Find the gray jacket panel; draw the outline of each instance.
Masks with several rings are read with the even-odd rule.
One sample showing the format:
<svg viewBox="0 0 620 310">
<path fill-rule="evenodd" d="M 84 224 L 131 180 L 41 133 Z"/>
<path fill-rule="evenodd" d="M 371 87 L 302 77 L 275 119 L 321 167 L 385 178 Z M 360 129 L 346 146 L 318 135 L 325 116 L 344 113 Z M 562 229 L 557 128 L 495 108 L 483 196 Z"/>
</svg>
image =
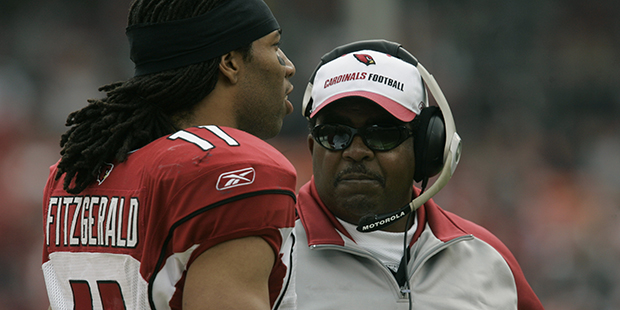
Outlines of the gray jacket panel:
<svg viewBox="0 0 620 310">
<path fill-rule="evenodd" d="M 428 225 L 411 250 L 411 259 L 408 265 L 412 290 L 412 304 L 414 309 L 517 309 L 517 297 L 515 283 L 510 269 L 499 253 L 488 244 L 470 235 L 463 236 L 445 243 L 434 237 Z M 298 267 L 296 271 L 297 309 L 408 309 L 408 298 L 402 291 L 390 270 L 368 252 L 350 240 L 345 239 L 345 245 L 318 245 L 309 247 L 303 227 L 298 220 L 295 231 L 297 241 L 295 254 Z"/>
</svg>

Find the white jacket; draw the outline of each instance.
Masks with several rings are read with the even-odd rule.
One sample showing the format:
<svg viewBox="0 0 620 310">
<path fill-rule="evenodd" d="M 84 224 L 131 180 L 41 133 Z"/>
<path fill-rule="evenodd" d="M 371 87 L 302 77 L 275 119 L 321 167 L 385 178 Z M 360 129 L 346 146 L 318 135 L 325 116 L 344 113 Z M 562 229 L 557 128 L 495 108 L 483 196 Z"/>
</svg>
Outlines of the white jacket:
<svg viewBox="0 0 620 310">
<path fill-rule="evenodd" d="M 431 200 L 416 212 L 418 226 L 410 244 L 409 279 L 411 286 L 413 309 L 494 309 L 543 309 L 542 305 L 526 280 L 515 258 L 500 240 L 482 227 L 441 209 Z M 369 252 L 358 245 L 319 199 L 312 180 L 301 188 L 297 201 L 298 217 L 294 232 L 295 246 L 293 251 L 295 271 L 294 282 L 298 309 L 408 309 L 409 300 L 390 270 Z"/>
</svg>

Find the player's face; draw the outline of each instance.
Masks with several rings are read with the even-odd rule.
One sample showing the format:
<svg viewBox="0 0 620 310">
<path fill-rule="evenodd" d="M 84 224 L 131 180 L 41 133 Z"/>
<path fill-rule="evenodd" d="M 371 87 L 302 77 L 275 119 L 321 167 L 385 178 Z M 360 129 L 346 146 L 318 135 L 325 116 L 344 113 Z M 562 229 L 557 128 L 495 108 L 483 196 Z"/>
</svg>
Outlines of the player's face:
<svg viewBox="0 0 620 310">
<path fill-rule="evenodd" d="M 357 224 L 360 218 L 366 215 L 390 212 L 401 208 L 411 201 L 414 170 L 413 138 L 409 138 L 395 148 L 387 151 L 373 151 L 366 146 L 358 134 L 346 149 L 338 151 L 329 150 L 321 146 L 309 135 L 308 140 L 313 162 L 313 172 L 318 194 L 325 205 L 338 217 L 352 224 Z M 391 126 L 404 124 L 373 102 L 361 98 L 354 97 L 332 103 L 317 114 L 317 124 L 341 124 L 356 128 L 371 125 Z M 385 229 L 402 231 L 406 223 L 402 220 Z"/>
<path fill-rule="evenodd" d="M 281 36 L 280 31 L 275 31 L 253 42 L 252 49 L 252 59 L 244 65 L 245 69 L 239 83 L 241 100 L 237 100 L 238 104 L 236 108 L 237 125 L 243 130 L 264 139 L 271 138 L 278 134 L 282 126 L 284 116 L 292 113 L 293 107 L 288 97 L 293 88 L 289 80 L 295 73 L 295 68 L 293 64 L 279 47 Z"/>
</svg>

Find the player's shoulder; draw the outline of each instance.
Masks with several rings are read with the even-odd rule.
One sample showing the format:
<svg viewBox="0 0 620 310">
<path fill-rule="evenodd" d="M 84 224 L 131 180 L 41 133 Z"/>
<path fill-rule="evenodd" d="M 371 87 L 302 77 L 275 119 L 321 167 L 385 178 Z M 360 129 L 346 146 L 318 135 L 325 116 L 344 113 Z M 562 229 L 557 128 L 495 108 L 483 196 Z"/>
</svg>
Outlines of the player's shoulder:
<svg viewBox="0 0 620 310">
<path fill-rule="evenodd" d="M 181 159 L 184 157 L 192 158 L 197 155 L 208 153 L 210 156 L 222 154 L 241 156 L 277 156 L 281 155 L 277 150 L 264 141 L 246 132 L 237 129 L 212 125 L 205 125 L 183 129 L 154 141 L 145 147 L 149 153 L 164 158 L 171 155 L 174 159 Z"/>
<path fill-rule="evenodd" d="M 204 193 L 206 189 L 213 189 L 217 194 L 214 199 L 221 199 L 253 191 L 270 190 L 278 188 L 294 191 L 296 180 L 296 172 L 294 167 L 286 157 L 266 142 L 250 134 L 233 128 L 213 126 L 200 126 L 182 130 L 156 140 L 131 155 L 129 160 L 136 164 L 148 187 L 155 188 L 165 188 L 167 192 L 188 193 Z"/>
<path fill-rule="evenodd" d="M 154 141 L 138 151 L 140 158 L 150 165 L 164 166 L 168 165 L 210 167 L 234 165 L 238 163 L 254 163 L 278 169 L 294 171 L 294 167 L 287 158 L 271 145 L 255 136 L 238 129 L 213 125 L 207 125 L 184 129 Z"/>
</svg>

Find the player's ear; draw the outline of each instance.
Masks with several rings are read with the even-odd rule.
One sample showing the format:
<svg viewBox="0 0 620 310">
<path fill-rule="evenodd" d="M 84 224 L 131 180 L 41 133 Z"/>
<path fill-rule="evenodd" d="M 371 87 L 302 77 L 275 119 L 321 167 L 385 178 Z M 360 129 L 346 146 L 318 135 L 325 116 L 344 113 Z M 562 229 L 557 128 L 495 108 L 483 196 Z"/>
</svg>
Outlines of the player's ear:
<svg viewBox="0 0 620 310">
<path fill-rule="evenodd" d="M 243 62 L 243 58 L 241 54 L 235 51 L 231 51 L 221 56 L 219 65 L 219 69 L 223 76 L 232 84 L 236 84 L 238 80 L 241 66 L 241 62 Z"/>
</svg>

